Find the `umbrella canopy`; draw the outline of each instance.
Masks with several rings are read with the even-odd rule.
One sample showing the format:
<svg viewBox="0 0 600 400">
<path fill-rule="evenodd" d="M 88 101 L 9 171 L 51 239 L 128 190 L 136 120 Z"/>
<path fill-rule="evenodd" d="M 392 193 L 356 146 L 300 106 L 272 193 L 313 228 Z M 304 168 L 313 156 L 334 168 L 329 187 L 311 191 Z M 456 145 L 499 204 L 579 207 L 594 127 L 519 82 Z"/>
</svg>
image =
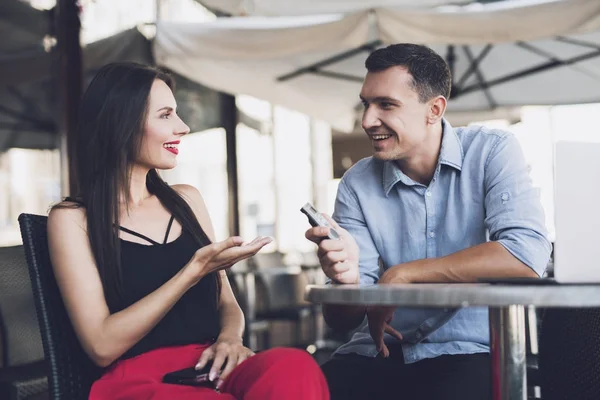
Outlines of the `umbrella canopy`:
<svg viewBox="0 0 600 400">
<path fill-rule="evenodd" d="M 45 66 L 39 64 L 39 60 L 45 57 L 46 53 L 44 47 L 44 37 L 50 33 L 51 27 L 51 12 L 37 10 L 24 2 L 16 0 L 2 0 L 0 4 L 0 37 L 5 38 L 0 44 L 0 84 L 21 82 L 36 77 Z"/>
<path fill-rule="evenodd" d="M 452 4 L 470 3 L 472 0 L 305 0 L 301 1 L 293 0 L 197 0 L 208 8 L 217 11 L 236 16 L 256 15 L 271 16 L 296 15 L 311 15 L 323 13 L 345 13 L 368 10 L 378 8 L 401 7 L 412 8 L 424 8 Z"/>
<path fill-rule="evenodd" d="M 54 47 L 44 47 L 44 38 L 51 33 L 51 12 L 37 10 L 25 3 L 17 0 L 2 0 L 0 4 L 0 36 L 10 39 L 0 42 L 0 152 L 13 147 L 39 149 L 52 149 L 57 147 L 56 135 L 58 131 L 57 122 L 58 117 L 55 74 L 57 55 Z M 154 65 L 150 40 L 134 28 L 87 45 L 83 50 L 83 57 L 86 83 L 90 81 L 100 67 L 110 62 L 131 61 Z M 219 126 L 219 94 L 195 82 L 175 74 L 177 84 L 175 93 L 179 113 L 193 131 L 200 131 Z"/>
<path fill-rule="evenodd" d="M 185 24 L 163 23 L 158 26 L 155 47 L 157 62 L 195 81 L 225 92 L 250 95 L 297 110 L 330 123 L 337 129 L 351 131 L 355 125 L 360 87 L 365 73 L 364 60 L 369 52 L 382 45 L 401 42 L 415 42 L 429 45 L 448 61 L 453 72 L 454 86 L 448 112 L 494 111 L 502 108 L 532 104 L 567 104 L 600 101 L 600 3 L 596 0 L 510 0 L 494 4 L 428 9 L 378 9 L 361 12 L 315 16 L 226 18 L 203 24 Z"/>
<path fill-rule="evenodd" d="M 58 130 L 57 121 L 59 113 L 57 109 L 55 69 L 58 54 L 54 51 L 29 53 L 30 60 L 27 64 L 31 64 L 28 75 L 19 72 L 22 65 L 23 53 L 16 52 L 12 63 L 6 62 L 3 66 L 3 79 L 0 83 L 0 151 L 13 147 L 41 149 L 51 149 L 57 147 L 56 134 Z M 150 64 L 153 60 L 151 54 L 151 44 L 136 28 L 88 45 L 84 50 L 83 54 L 86 76 L 88 81 L 98 68 L 107 63 L 117 61 L 135 61 Z"/>
</svg>

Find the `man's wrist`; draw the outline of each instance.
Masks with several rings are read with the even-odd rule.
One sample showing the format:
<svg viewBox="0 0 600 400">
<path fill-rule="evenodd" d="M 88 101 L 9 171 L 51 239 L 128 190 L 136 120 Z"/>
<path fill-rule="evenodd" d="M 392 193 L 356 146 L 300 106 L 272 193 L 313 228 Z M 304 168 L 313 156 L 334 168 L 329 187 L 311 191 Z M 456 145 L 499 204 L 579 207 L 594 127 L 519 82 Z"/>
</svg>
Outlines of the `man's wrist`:
<svg viewBox="0 0 600 400">
<path fill-rule="evenodd" d="M 393 266 L 387 269 L 380 278 L 378 283 L 383 284 L 394 284 L 392 283 L 402 284 L 413 283 L 413 275 L 412 270 L 414 266 L 410 263 Z"/>
<path fill-rule="evenodd" d="M 330 278 L 330 284 L 337 285 L 354 284 L 359 284 L 360 282 L 360 275 L 359 275 L 356 280 L 355 282 L 342 282 L 337 280 L 333 278 Z"/>
</svg>

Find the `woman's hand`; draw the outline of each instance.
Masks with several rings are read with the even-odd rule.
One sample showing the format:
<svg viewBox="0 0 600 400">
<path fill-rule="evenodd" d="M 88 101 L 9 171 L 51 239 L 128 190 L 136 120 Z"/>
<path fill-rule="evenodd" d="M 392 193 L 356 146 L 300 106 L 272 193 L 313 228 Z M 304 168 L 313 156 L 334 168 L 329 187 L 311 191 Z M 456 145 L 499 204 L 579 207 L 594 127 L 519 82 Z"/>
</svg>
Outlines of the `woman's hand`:
<svg viewBox="0 0 600 400">
<path fill-rule="evenodd" d="M 208 348 L 204 350 L 195 368 L 198 370 L 203 368 L 209 360 L 213 359 L 213 364 L 209 374 L 209 379 L 213 381 L 218 378 L 215 388 L 219 389 L 223 382 L 235 367 L 254 354 L 251 350 L 243 346 L 241 338 L 226 337 L 220 336 L 216 342 Z"/>
<path fill-rule="evenodd" d="M 263 247 L 271 242 L 273 238 L 267 237 L 257 237 L 252 242 L 244 243 L 242 237 L 231 237 L 223 241 L 210 244 L 197 250 L 188 263 L 184 268 L 186 272 L 191 273 L 195 284 L 203 277 L 213 272 L 228 268 L 240 261 L 254 255 Z"/>
</svg>

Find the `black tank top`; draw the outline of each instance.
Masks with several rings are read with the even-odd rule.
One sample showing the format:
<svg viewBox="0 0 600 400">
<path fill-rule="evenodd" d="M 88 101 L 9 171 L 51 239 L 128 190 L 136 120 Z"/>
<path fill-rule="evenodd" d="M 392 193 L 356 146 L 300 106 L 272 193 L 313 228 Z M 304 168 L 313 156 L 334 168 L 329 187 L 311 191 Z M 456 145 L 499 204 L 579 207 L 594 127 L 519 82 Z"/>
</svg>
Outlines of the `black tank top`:
<svg viewBox="0 0 600 400">
<path fill-rule="evenodd" d="M 178 238 L 171 242 L 167 241 L 174 217 L 171 217 L 163 243 L 159 243 L 138 233 L 122 227 L 119 229 L 148 241 L 152 245 L 147 245 L 128 241 L 121 239 L 121 263 L 124 300 L 121 310 L 128 307 L 162 286 L 185 266 L 199 247 L 192 234 L 184 230 Z M 173 307 L 153 329 L 126 353 L 121 358 L 129 358 L 160 347 L 202 343 L 216 340 L 220 330 L 217 287 L 214 273 L 205 277 L 185 293 Z"/>
</svg>

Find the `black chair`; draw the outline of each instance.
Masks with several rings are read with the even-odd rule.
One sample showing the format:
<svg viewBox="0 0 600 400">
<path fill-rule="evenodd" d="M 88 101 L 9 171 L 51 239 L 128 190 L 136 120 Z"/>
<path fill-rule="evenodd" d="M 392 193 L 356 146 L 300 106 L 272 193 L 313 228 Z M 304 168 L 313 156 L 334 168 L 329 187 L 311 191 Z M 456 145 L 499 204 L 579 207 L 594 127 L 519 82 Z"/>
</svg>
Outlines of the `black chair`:
<svg viewBox="0 0 600 400">
<path fill-rule="evenodd" d="M 272 253 L 260 253 L 249 259 L 247 267 L 250 272 L 249 276 L 251 283 L 245 286 L 252 291 L 248 295 L 250 303 L 248 316 L 252 316 L 250 326 L 251 334 L 262 333 L 262 348 L 271 348 L 271 330 L 269 326 L 276 322 L 286 322 L 292 324 L 293 346 L 305 348 L 307 343 L 302 343 L 301 334 L 302 322 L 308 321 L 310 325 L 309 333 L 310 337 L 309 343 L 313 341 L 315 336 L 313 319 L 315 306 L 304 301 L 303 295 L 308 279 L 299 266 L 293 267 L 286 264 L 284 254 L 279 252 Z"/>
<path fill-rule="evenodd" d="M 231 269 L 227 270 L 227 275 L 234 294 L 244 314 L 245 320 L 245 326 L 243 340 L 245 346 L 255 351 L 258 350 L 258 334 L 264 336 L 269 328 L 268 322 L 256 319 L 255 312 L 256 304 L 255 281 L 255 277 L 246 260 L 242 260 L 234 265 Z"/>
<path fill-rule="evenodd" d="M 257 298 L 256 317 L 258 321 L 276 322 L 277 321 L 288 322 L 292 324 L 293 346 L 304 348 L 315 340 L 315 328 L 313 318 L 315 311 L 315 306 L 304 301 L 303 297 L 304 289 L 308 283 L 305 273 L 291 273 L 285 268 L 272 267 L 258 270 L 255 273 Z M 308 321 L 310 341 L 304 343 L 302 339 L 302 321 Z M 272 347 L 268 334 L 264 339 L 266 348 Z"/>
<path fill-rule="evenodd" d="M 57 286 L 50 261 L 48 248 L 46 226 L 48 217 L 28 214 L 20 214 L 19 221 L 32 286 L 45 356 L 49 364 L 49 373 L 48 378 L 50 399 L 87 400 L 92 383 L 98 377 L 101 370 L 95 366 L 83 350 L 71 324 Z"/>
<path fill-rule="evenodd" d="M 0 247 L 0 398 L 10 400 L 20 400 L 29 399 L 33 396 L 42 395 L 47 392 L 47 365 L 45 361 L 30 281 L 23 246 L 12 246 L 10 247 Z"/>
<path fill-rule="evenodd" d="M 540 334 L 540 341 L 539 364 L 542 398 L 546 400 L 595 400 L 600 399 L 600 308 L 583 308 L 581 309 L 546 309 L 542 318 Z"/>
</svg>

